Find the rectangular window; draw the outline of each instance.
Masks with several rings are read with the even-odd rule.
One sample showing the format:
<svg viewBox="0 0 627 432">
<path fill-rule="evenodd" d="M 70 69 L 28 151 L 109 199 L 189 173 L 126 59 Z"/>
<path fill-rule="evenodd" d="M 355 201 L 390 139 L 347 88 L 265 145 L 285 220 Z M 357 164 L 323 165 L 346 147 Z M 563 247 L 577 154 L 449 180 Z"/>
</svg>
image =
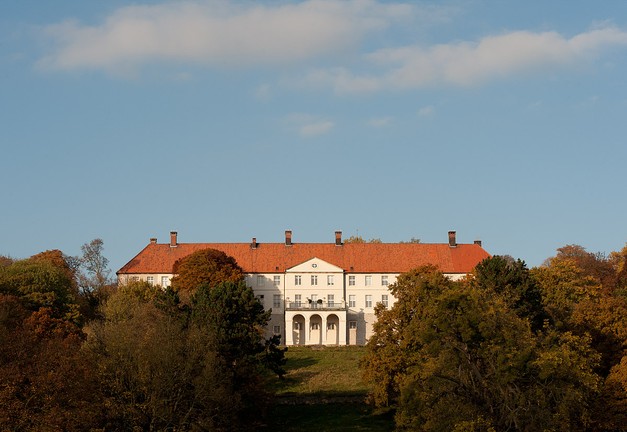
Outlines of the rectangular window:
<svg viewBox="0 0 627 432">
<path fill-rule="evenodd" d="M 275 325 L 274 327 L 273 325 L 273 334 L 278 335 L 282 334 L 281 333 L 281 327 L 279 325 Z"/>
<path fill-rule="evenodd" d="M 316 275 L 311 275 L 311 285 L 313 286 L 318 284 L 318 276 Z"/>
<path fill-rule="evenodd" d="M 349 307 L 356 307 L 356 295 L 349 295 Z"/>
<path fill-rule="evenodd" d="M 317 294 L 311 294 L 311 302 L 315 304 L 316 302 L 317 304 Z"/>
<path fill-rule="evenodd" d="M 334 275 L 327 275 L 327 285 L 331 286 L 334 285 Z"/>
<path fill-rule="evenodd" d="M 381 298 L 381 302 L 387 309 L 388 305 L 388 295 L 386 294 L 382 294 Z"/>
<path fill-rule="evenodd" d="M 319 323 L 311 323 L 311 329 L 314 330 L 319 330 Z"/>
<path fill-rule="evenodd" d="M 161 286 L 164 287 L 164 288 L 169 286 L 169 280 L 168 276 L 162 276 L 161 279 Z"/>
<path fill-rule="evenodd" d="M 370 275 L 366 275 L 365 278 L 365 285 L 367 286 L 371 286 L 372 284 L 372 276 Z"/>
<path fill-rule="evenodd" d="M 152 276 L 147 276 L 147 281 L 150 285 L 154 285 L 154 277 Z"/>
<path fill-rule="evenodd" d="M 258 275 L 257 278 L 257 286 L 263 286 L 265 281 L 265 280 L 264 276 Z"/>
<path fill-rule="evenodd" d="M 139 276 L 133 276 L 132 278 L 131 276 L 131 281 L 136 282 L 140 281 Z"/>
<path fill-rule="evenodd" d="M 366 295 L 365 298 L 365 307 L 367 308 L 371 308 L 372 306 L 372 295 Z"/>
<path fill-rule="evenodd" d="M 386 275 L 382 275 L 381 278 L 381 285 L 384 286 L 388 286 L 388 276 Z"/>
<path fill-rule="evenodd" d="M 295 275 L 295 285 L 301 285 L 301 275 Z"/>
<path fill-rule="evenodd" d="M 302 303 L 301 298 L 301 294 L 296 294 L 295 297 L 295 306 L 297 307 L 301 307 Z"/>
<path fill-rule="evenodd" d="M 334 307 L 334 294 L 328 294 L 327 297 L 328 306 L 330 307 Z"/>
<path fill-rule="evenodd" d="M 355 329 L 357 328 L 356 321 L 349 321 L 349 329 Z"/>
<path fill-rule="evenodd" d="M 273 283 L 275 286 L 279 286 L 280 284 L 280 277 L 279 275 L 275 275 L 273 279 Z"/>
<path fill-rule="evenodd" d="M 279 294 L 273 294 L 273 308 L 280 308 L 281 304 L 281 295 Z"/>
<path fill-rule="evenodd" d="M 335 330 L 336 326 L 336 324 L 334 323 L 328 323 L 327 326 L 327 330 Z"/>
<path fill-rule="evenodd" d="M 355 276 L 353 275 L 348 277 L 348 285 L 351 286 L 355 286 Z"/>
</svg>

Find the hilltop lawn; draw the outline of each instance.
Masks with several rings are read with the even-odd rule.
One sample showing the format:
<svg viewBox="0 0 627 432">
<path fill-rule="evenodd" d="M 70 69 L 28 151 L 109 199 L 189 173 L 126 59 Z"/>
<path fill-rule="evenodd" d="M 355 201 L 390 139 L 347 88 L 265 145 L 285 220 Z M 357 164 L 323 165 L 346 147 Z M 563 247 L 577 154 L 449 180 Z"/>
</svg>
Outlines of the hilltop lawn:
<svg viewBox="0 0 627 432">
<path fill-rule="evenodd" d="M 377 432 L 390 431 L 394 429 L 392 413 L 376 413 L 364 402 L 369 388 L 362 378 L 359 364 L 365 353 L 365 347 L 350 347 L 290 347 L 286 354 L 287 362 L 286 367 L 287 373 L 284 379 L 275 383 L 276 403 L 270 417 L 269 430 L 294 431 L 352 431 Z"/>
</svg>

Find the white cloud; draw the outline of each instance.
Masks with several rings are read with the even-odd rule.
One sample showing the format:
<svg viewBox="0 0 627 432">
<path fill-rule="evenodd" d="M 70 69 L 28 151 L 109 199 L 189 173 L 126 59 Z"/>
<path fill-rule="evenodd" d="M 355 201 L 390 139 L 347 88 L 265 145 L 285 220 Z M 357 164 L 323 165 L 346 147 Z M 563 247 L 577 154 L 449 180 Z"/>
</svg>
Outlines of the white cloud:
<svg viewBox="0 0 627 432">
<path fill-rule="evenodd" d="M 364 69 L 375 71 L 367 73 L 355 73 L 346 68 L 336 68 L 311 72 L 302 81 L 305 85 L 330 86 L 336 93 L 369 92 L 386 89 L 413 89 L 439 85 L 471 86 L 492 79 L 528 72 L 549 70 L 595 59 L 604 49 L 614 46 L 627 46 L 627 32 L 612 27 L 592 29 L 568 39 L 555 32 L 536 33 L 520 31 L 485 37 L 477 42 L 460 42 L 423 47 L 419 44 L 397 48 L 384 48 L 366 55 Z"/>
<path fill-rule="evenodd" d="M 418 116 L 420 117 L 424 117 L 429 116 L 433 114 L 435 110 L 433 106 L 427 106 L 420 108 L 417 113 Z"/>
<path fill-rule="evenodd" d="M 289 115 L 285 118 L 285 122 L 290 130 L 295 130 L 300 136 L 306 138 L 321 135 L 330 132 L 335 125 L 332 121 L 312 115 L 303 113 L 294 113 Z"/>
<path fill-rule="evenodd" d="M 330 131 L 334 126 L 334 122 L 328 121 L 321 121 L 305 125 L 300 128 L 300 132 L 301 136 L 305 137 L 309 137 L 321 135 L 326 133 Z"/>
<path fill-rule="evenodd" d="M 368 121 L 368 124 L 373 127 L 378 128 L 386 127 L 392 124 L 393 118 L 388 116 L 384 117 L 373 118 Z"/>
<path fill-rule="evenodd" d="M 258 86 L 256 90 L 255 91 L 255 97 L 260 100 L 264 101 L 268 101 L 271 97 L 272 95 L 271 88 L 269 84 L 263 84 L 259 86 Z"/>
<path fill-rule="evenodd" d="M 127 73 L 146 63 L 167 61 L 199 63 L 214 67 L 238 67 L 254 65 L 270 65 L 295 62 L 352 49 L 369 32 L 387 27 L 394 20 L 407 18 L 413 9 L 411 5 L 380 3 L 375 0 L 309 0 L 296 3 L 265 4 L 218 0 L 169 1 L 160 5 L 131 6 L 118 9 L 98 25 L 85 25 L 71 20 L 47 27 L 43 30 L 57 48 L 38 62 L 41 67 L 64 70 L 87 68 L 106 70 L 113 73 Z"/>
</svg>

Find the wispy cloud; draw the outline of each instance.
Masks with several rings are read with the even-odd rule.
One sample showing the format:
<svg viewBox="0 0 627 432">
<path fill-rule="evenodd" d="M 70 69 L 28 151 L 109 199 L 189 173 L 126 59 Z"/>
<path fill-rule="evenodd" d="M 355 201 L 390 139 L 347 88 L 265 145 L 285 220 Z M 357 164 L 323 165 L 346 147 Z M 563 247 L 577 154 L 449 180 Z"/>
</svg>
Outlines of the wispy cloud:
<svg viewBox="0 0 627 432">
<path fill-rule="evenodd" d="M 368 92 L 393 89 L 400 90 L 442 85 L 467 86 L 479 84 L 491 79 L 502 78 L 518 74 L 563 67 L 595 59 L 605 49 L 615 46 L 627 47 L 627 32 L 614 27 L 596 28 L 568 39 L 555 32 L 536 33 L 521 31 L 485 37 L 476 42 L 458 42 L 425 47 L 419 44 L 401 47 L 381 49 L 365 55 L 362 69 L 370 72 L 353 71 L 345 67 L 320 70 L 311 72 L 303 78 L 302 83 L 308 86 L 329 86 L 339 93 Z"/>
<path fill-rule="evenodd" d="M 309 0 L 296 3 L 263 4 L 220 0 L 170 2 L 158 5 L 124 7 L 115 11 L 100 25 L 86 25 L 72 20 L 46 27 L 44 31 L 56 48 L 38 62 L 41 67 L 64 70 L 85 69 L 100 69 L 115 73 L 126 73 L 150 62 L 192 62 L 215 67 L 238 67 L 282 64 L 296 62 L 353 49 L 367 33 L 387 27 L 393 21 L 410 15 L 413 7 L 407 4 L 385 3 L 372 0 Z"/>
<path fill-rule="evenodd" d="M 434 113 L 435 109 L 433 106 L 427 106 L 420 108 L 417 113 L 418 116 L 421 117 L 426 117 L 431 115 Z"/>
<path fill-rule="evenodd" d="M 369 125 L 376 128 L 381 128 L 389 126 L 392 124 L 393 118 L 388 116 L 384 117 L 379 117 L 370 119 L 368 122 Z"/>
<path fill-rule="evenodd" d="M 285 118 L 285 122 L 289 129 L 294 130 L 302 137 L 305 138 L 312 137 L 325 134 L 331 131 L 335 125 L 331 120 L 308 114 L 300 113 L 294 113 L 289 115 Z"/>
<path fill-rule="evenodd" d="M 470 40 L 428 45 L 418 41 L 408 45 L 392 45 L 366 52 L 367 40 L 383 31 L 396 29 L 401 22 L 426 31 L 433 22 L 447 22 L 459 12 L 449 7 L 420 6 L 408 1 L 389 2 L 382 0 L 309 0 L 289 2 L 243 2 L 236 0 L 171 0 L 161 4 L 122 7 L 114 11 L 99 24 L 87 24 L 71 20 L 45 27 L 43 31 L 51 43 L 51 50 L 37 63 L 41 68 L 57 70 L 103 70 L 113 74 L 133 74 L 149 64 L 171 63 L 201 65 L 208 68 L 282 68 L 286 65 L 295 65 L 294 78 L 283 81 L 307 87 L 329 88 L 338 93 L 362 93 L 441 86 L 470 86 L 515 75 L 564 68 L 595 59 L 607 48 L 615 46 L 627 47 L 627 32 L 607 23 L 596 23 L 596 27 L 571 37 L 555 32 L 511 31 Z M 395 39 L 378 38 L 378 43 Z"/>
</svg>

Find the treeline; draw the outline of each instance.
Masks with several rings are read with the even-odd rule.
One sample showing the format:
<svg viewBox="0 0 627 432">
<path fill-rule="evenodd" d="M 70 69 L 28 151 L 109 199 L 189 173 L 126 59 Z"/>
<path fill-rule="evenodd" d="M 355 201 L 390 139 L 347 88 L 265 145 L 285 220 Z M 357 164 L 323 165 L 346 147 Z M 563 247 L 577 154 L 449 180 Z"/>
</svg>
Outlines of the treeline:
<svg viewBox="0 0 627 432">
<path fill-rule="evenodd" d="M 201 251 L 176 264 L 179 274 L 172 287 L 164 290 L 141 281 L 118 287 L 111 283 L 100 239 L 83 246 L 83 257 L 68 257 L 58 250 L 45 252 L 24 260 L 0 259 L 0 430 L 23 431 L 71 431 L 184 430 L 213 431 L 254 430 L 263 424 L 271 395 L 266 389 L 270 380 L 283 374 L 284 354 L 277 338 L 264 339 L 263 334 L 269 315 L 243 281 L 243 272 L 233 259 L 218 251 Z"/>
<path fill-rule="evenodd" d="M 396 426 L 400 430 L 425 431 L 627 431 L 627 248 L 608 256 L 590 253 L 580 246 L 569 245 L 558 250 L 558 254 L 539 267 L 529 270 L 522 261 L 498 256 L 483 260 L 470 276 L 458 282 L 445 277 L 434 267 L 425 267 L 403 274 L 390 289 L 398 301 L 390 310 L 379 306 L 376 311 L 375 335 L 369 340 L 364 372 L 374 389 L 370 396 L 372 403 L 395 411 Z"/>
</svg>

